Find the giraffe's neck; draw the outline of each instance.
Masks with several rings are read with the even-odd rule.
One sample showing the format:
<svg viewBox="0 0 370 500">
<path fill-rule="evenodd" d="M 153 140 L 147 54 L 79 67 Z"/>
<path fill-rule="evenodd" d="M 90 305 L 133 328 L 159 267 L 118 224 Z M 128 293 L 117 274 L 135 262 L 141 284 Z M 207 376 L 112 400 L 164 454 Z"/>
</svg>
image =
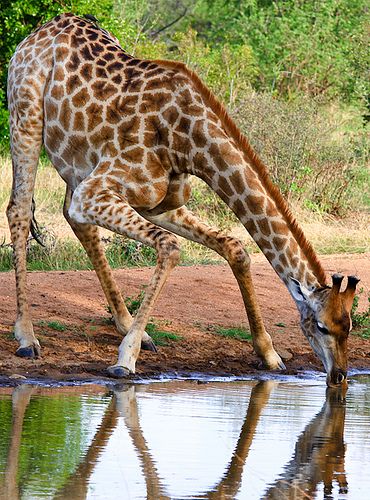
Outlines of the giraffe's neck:
<svg viewBox="0 0 370 500">
<path fill-rule="evenodd" d="M 222 105 L 196 74 L 181 64 L 167 61 L 161 63 L 183 74 L 191 84 L 185 83 L 183 88 L 179 90 L 180 98 L 177 102 L 179 113 L 187 117 L 191 125 L 185 134 L 187 139 L 178 156 L 176 164 L 178 171 L 194 174 L 206 182 L 227 204 L 246 228 L 280 277 L 289 288 L 290 278 L 294 278 L 308 288 L 326 285 L 326 275 L 314 251 L 296 222 L 280 192 L 270 179 L 266 168 L 256 156 L 248 142 Z"/>
<path fill-rule="evenodd" d="M 205 181 L 223 200 L 233 211 L 255 241 L 281 279 L 288 285 L 291 278 L 295 278 L 302 284 L 309 288 L 325 284 L 325 274 L 311 246 L 307 241 L 277 189 L 266 176 L 266 171 L 260 172 L 253 158 L 248 158 L 245 152 L 234 141 L 229 139 L 223 131 L 217 139 L 208 136 L 208 145 L 205 155 L 201 156 L 193 155 L 194 173 Z M 218 135 L 214 130 L 213 135 Z"/>
</svg>

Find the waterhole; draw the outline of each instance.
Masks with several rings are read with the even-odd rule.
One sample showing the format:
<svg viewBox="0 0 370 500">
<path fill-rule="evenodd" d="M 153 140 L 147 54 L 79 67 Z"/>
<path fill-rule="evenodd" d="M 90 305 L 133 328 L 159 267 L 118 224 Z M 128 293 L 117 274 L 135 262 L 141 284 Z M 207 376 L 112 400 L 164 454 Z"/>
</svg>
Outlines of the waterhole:
<svg viewBox="0 0 370 500">
<path fill-rule="evenodd" d="M 0 498 L 9 500 L 54 498 L 73 500 L 86 499 L 182 499 L 297 499 L 316 498 L 365 500 L 370 498 L 370 375 L 352 377 L 347 394 L 339 390 L 327 390 L 323 379 L 296 380 L 292 379 L 217 382 L 173 381 L 109 387 L 88 385 L 78 386 L 48 387 L 29 384 L 0 388 Z"/>
</svg>

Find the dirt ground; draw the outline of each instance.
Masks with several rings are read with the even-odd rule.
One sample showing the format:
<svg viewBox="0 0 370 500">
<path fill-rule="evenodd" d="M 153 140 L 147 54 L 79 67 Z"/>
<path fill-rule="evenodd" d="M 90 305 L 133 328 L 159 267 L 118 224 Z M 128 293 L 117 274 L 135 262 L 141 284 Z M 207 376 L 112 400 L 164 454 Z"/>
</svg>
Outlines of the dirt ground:
<svg viewBox="0 0 370 500">
<path fill-rule="evenodd" d="M 18 344 L 12 337 L 12 327 L 15 317 L 15 287 L 13 273 L 0 273 L 0 376 L 18 375 L 66 380 L 105 378 L 105 367 L 115 363 L 120 336 L 108 321 L 109 317 L 101 288 L 94 272 L 29 272 L 29 299 L 36 333 L 42 346 L 42 357 L 34 360 L 23 359 L 14 355 Z M 137 366 L 137 377 L 153 377 L 163 373 L 182 374 L 194 372 L 241 375 L 263 370 L 249 342 L 222 337 L 211 330 L 216 326 L 248 326 L 242 300 L 232 273 L 227 266 L 204 266 L 180 267 L 175 269 L 161 295 L 152 317 L 161 330 L 168 330 L 179 335 L 183 338 L 158 349 L 158 353 L 141 351 Z M 299 328 L 297 310 L 286 289 L 262 255 L 253 255 L 252 264 L 255 287 L 267 329 L 272 336 L 275 347 L 284 359 L 288 373 L 322 368 Z M 355 274 L 361 278 L 360 310 L 365 308 L 370 284 L 370 254 L 322 257 L 322 261 L 328 275 L 338 271 L 346 275 Z M 115 270 L 114 275 L 127 296 L 136 296 L 148 282 L 153 270 L 151 268 Z M 349 368 L 370 368 L 370 341 L 351 334 L 349 341 Z M 65 329 L 59 332 L 50 327 L 51 321 Z"/>
</svg>

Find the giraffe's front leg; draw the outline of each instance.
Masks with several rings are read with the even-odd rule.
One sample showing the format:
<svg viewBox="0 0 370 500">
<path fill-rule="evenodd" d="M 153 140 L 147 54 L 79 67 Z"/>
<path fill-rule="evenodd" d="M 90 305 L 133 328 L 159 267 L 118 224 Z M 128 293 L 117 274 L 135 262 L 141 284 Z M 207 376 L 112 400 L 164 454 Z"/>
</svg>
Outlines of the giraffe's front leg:
<svg viewBox="0 0 370 500">
<path fill-rule="evenodd" d="M 252 280 L 250 269 L 250 260 L 248 255 L 245 261 L 236 259 L 230 262 L 230 265 L 239 285 L 245 306 L 251 330 L 253 346 L 256 353 L 261 359 L 264 365 L 270 370 L 280 369 L 284 370 L 286 368 L 278 353 L 274 349 L 271 337 L 266 331 L 264 325 Z"/>
<path fill-rule="evenodd" d="M 179 262 L 179 249 L 176 238 L 172 235 L 158 229 L 159 233 L 158 237 L 158 244 L 154 241 L 152 246 L 156 246 L 158 253 L 158 259 L 155 271 L 150 283 L 147 288 L 145 294 L 144 299 L 141 305 L 130 329 L 119 347 L 118 363 L 108 369 L 109 373 L 113 376 L 120 377 L 124 376 L 128 373 L 135 373 L 135 365 L 140 349 L 140 342 L 146 325 L 149 319 L 152 308 L 169 274 L 173 268 Z"/>
<path fill-rule="evenodd" d="M 99 189 L 99 181 L 95 176 L 94 179 L 86 179 L 74 192 L 68 216 L 75 222 L 85 224 L 95 224 L 139 241 L 156 249 L 158 254 L 157 265 L 151 281 L 145 292 L 144 299 L 141 306 L 119 348 L 119 353 L 117 363 L 107 369 L 110 375 L 118 378 L 125 377 L 135 372 L 136 363 L 140 350 L 141 343 L 152 308 L 170 272 L 179 260 L 179 249 L 176 237 L 145 220 L 131 207 L 126 203 L 122 195 L 110 189 Z"/>
<path fill-rule="evenodd" d="M 211 227 L 201 221 L 191 212 L 184 207 L 161 214 L 153 215 L 148 211 L 144 213 L 146 218 L 156 224 L 174 233 L 212 249 L 227 260 L 237 280 L 246 309 L 255 351 L 268 369 L 286 369 L 280 357 L 274 349 L 270 335 L 266 332 L 253 285 L 250 269 L 250 259 L 240 241 L 222 234 L 217 228 Z"/>
</svg>

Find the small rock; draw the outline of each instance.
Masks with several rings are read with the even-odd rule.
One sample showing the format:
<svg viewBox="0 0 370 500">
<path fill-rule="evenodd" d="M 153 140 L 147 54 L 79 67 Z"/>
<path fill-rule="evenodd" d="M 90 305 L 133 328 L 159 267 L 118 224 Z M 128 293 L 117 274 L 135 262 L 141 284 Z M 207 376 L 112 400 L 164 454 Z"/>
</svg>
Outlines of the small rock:
<svg viewBox="0 0 370 500">
<path fill-rule="evenodd" d="M 289 351 L 288 350 L 283 348 L 279 348 L 278 350 L 277 348 L 277 353 L 279 354 L 283 361 L 288 361 L 292 359 L 293 358 L 293 354 Z"/>
<path fill-rule="evenodd" d="M 13 374 L 9 376 L 10 379 L 14 379 L 25 380 L 28 378 L 24 376 L 19 374 Z"/>
</svg>

